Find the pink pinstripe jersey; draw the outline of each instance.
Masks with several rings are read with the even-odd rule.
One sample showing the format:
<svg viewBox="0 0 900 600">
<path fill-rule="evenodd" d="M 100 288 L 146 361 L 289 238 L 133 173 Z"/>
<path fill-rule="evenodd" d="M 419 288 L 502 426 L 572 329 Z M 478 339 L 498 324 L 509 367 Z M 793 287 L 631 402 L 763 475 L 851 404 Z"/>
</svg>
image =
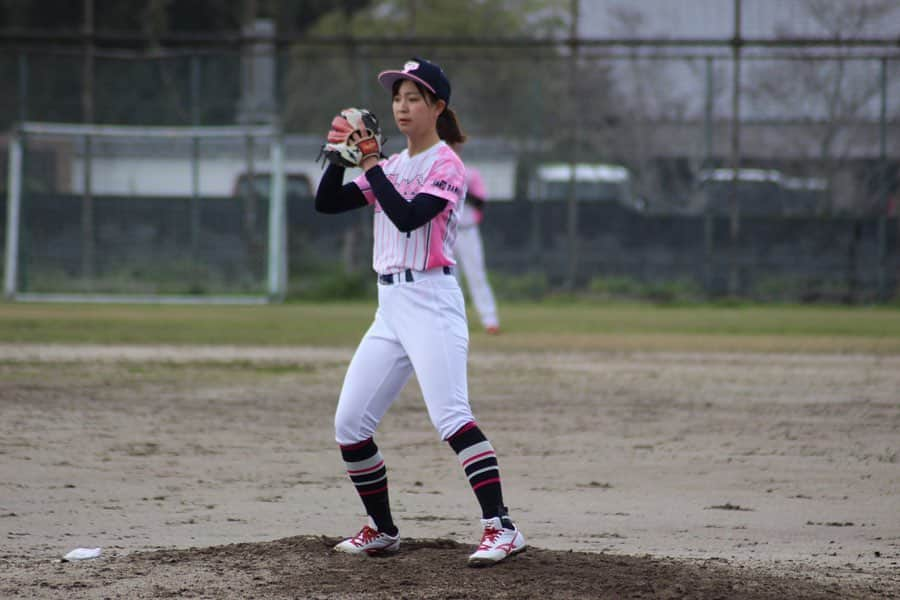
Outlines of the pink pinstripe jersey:
<svg viewBox="0 0 900 600">
<path fill-rule="evenodd" d="M 467 194 L 474 196 L 486 201 L 487 199 L 487 192 L 481 175 L 477 168 L 466 166 L 467 186 Z M 469 227 L 480 224 L 483 218 L 483 210 L 468 203 L 459 221 L 459 227 Z"/>
<path fill-rule="evenodd" d="M 426 270 L 438 267 L 455 265 L 452 249 L 456 236 L 456 228 L 466 192 L 465 169 L 460 158 L 445 142 L 441 141 L 425 151 L 410 158 L 407 149 L 380 162 L 381 167 L 397 191 L 408 201 L 420 192 L 446 199 L 447 204 L 443 211 L 423 226 L 409 233 L 402 232 L 394 225 L 378 203 L 364 172 L 354 180 L 370 204 L 375 204 L 374 231 L 373 268 L 379 274 L 395 273 L 407 269 Z"/>
</svg>

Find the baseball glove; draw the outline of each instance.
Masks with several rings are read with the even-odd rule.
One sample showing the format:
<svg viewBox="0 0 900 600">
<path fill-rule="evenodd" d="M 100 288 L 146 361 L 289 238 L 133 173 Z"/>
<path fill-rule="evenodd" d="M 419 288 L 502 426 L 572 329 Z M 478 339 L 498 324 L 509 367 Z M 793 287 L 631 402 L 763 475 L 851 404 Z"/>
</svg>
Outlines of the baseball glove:
<svg viewBox="0 0 900 600">
<path fill-rule="evenodd" d="M 383 138 L 378 121 L 374 114 L 365 109 L 348 108 L 343 110 L 333 118 L 326 142 L 321 149 L 320 156 L 332 164 L 343 167 L 359 167 L 364 159 L 370 156 L 382 157 Z"/>
</svg>

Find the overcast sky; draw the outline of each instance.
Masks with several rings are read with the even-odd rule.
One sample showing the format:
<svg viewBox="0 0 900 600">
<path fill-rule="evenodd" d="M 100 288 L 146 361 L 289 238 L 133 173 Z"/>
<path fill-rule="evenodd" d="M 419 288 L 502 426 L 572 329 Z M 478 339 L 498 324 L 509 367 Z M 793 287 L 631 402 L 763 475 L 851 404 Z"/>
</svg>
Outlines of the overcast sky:
<svg viewBox="0 0 900 600">
<path fill-rule="evenodd" d="M 631 37 L 611 15 L 623 10 L 638 13 L 643 21 L 637 36 L 651 37 L 727 38 L 733 34 L 733 0 L 581 0 L 580 35 L 587 37 Z M 746 37 L 774 37 L 780 33 L 804 37 L 824 36 L 831 33 L 811 15 L 810 5 L 820 6 L 818 13 L 843 10 L 849 7 L 883 4 L 886 0 L 742 0 L 742 31 Z M 894 1 L 896 7 L 891 17 L 867 24 L 858 34 L 864 37 L 899 37 L 900 33 L 900 1 Z"/>
</svg>

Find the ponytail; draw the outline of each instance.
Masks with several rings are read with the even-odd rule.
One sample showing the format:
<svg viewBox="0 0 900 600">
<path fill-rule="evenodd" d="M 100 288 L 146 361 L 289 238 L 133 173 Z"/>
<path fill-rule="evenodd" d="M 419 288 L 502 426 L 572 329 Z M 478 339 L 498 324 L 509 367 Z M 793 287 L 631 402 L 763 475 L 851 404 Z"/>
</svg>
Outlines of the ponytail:
<svg viewBox="0 0 900 600">
<path fill-rule="evenodd" d="M 449 144 L 461 144 L 465 142 L 467 138 L 466 134 L 462 130 L 455 112 L 450 107 L 446 107 L 437 118 L 437 133 L 440 138 Z"/>
</svg>

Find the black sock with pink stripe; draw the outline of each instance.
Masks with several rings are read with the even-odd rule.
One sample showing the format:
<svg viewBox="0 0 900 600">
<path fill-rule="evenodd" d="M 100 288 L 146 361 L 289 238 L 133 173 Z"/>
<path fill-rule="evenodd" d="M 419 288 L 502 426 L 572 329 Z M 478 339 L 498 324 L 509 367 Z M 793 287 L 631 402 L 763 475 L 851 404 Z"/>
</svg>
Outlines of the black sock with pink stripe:
<svg viewBox="0 0 900 600">
<path fill-rule="evenodd" d="M 507 515 L 503 503 L 501 481 L 497 458 L 493 448 L 485 436 L 475 423 L 471 422 L 460 429 L 447 440 L 451 447 L 455 451 L 481 507 L 484 519 Z"/>
<path fill-rule="evenodd" d="M 340 446 L 342 457 L 346 465 L 347 472 L 363 503 L 367 513 L 375 523 L 377 530 L 392 536 L 397 534 L 397 529 L 393 522 L 389 504 L 388 483 L 384 461 L 373 439 L 370 438 L 356 444 Z"/>
</svg>

